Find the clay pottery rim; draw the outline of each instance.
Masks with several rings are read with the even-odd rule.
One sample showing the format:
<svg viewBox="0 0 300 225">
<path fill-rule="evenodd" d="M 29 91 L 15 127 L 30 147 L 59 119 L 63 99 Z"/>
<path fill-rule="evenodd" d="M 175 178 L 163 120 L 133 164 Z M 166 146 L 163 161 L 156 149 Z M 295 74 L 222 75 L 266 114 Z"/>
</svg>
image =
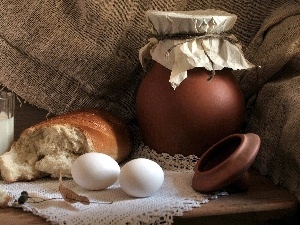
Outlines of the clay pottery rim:
<svg viewBox="0 0 300 225">
<path fill-rule="evenodd" d="M 203 192 L 210 192 L 219 190 L 229 186 L 233 186 L 240 191 L 248 190 L 249 182 L 249 177 L 248 170 L 252 164 L 257 154 L 260 147 L 260 137 L 253 133 L 248 133 L 246 134 L 233 134 L 226 137 L 209 148 L 200 158 L 194 168 L 194 175 L 192 181 L 192 186 L 196 191 Z"/>
</svg>

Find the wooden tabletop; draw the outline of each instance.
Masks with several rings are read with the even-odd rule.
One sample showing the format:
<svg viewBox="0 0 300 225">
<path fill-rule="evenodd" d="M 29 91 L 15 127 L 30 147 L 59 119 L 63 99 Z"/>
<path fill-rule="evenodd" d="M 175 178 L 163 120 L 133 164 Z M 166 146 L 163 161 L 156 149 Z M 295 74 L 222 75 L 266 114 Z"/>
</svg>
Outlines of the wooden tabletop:
<svg viewBox="0 0 300 225">
<path fill-rule="evenodd" d="M 211 200 L 199 208 L 195 208 L 191 211 L 184 213 L 184 216 L 180 217 L 175 217 L 174 224 L 187 224 L 191 225 L 196 224 L 208 224 L 212 225 L 217 224 L 224 224 L 228 225 L 232 224 L 241 224 L 245 225 L 250 224 L 299 224 L 298 211 L 298 199 L 281 187 L 275 185 L 269 180 L 263 176 L 259 175 L 256 171 L 251 170 L 251 185 L 248 191 L 243 193 L 232 193 L 227 196 L 221 196 L 215 200 Z M 10 208 L 3 209 L 0 209 L 0 224 L 5 225 L 33 224 L 38 225 L 52 224 L 41 217 L 36 216 L 31 213 L 22 211 L 22 209 Z"/>
</svg>

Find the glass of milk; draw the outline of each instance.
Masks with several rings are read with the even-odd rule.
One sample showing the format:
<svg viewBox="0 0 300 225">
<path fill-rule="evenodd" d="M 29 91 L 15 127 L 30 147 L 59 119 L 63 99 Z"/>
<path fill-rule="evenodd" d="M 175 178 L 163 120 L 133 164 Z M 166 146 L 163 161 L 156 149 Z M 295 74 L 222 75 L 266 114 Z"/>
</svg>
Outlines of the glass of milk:
<svg viewBox="0 0 300 225">
<path fill-rule="evenodd" d="M 0 92 L 0 155 L 9 150 L 14 140 L 14 115 L 15 101 L 15 97 L 13 92 L 1 91 Z"/>
</svg>

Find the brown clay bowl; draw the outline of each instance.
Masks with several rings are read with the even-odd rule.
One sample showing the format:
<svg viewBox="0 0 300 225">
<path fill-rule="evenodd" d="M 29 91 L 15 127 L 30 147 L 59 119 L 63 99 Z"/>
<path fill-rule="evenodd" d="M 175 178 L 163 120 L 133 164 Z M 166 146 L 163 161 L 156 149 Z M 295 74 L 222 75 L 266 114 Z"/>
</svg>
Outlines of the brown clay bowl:
<svg viewBox="0 0 300 225">
<path fill-rule="evenodd" d="M 206 151 L 200 158 L 195 166 L 194 171 L 195 172 L 192 181 L 192 186 L 194 190 L 201 192 L 212 192 L 230 187 L 230 189 L 235 189 L 235 191 L 246 191 L 250 184 L 248 170 L 252 164 L 257 154 L 260 147 L 260 138 L 258 135 L 251 133 L 245 134 L 236 134 L 230 135 L 215 144 Z"/>
</svg>

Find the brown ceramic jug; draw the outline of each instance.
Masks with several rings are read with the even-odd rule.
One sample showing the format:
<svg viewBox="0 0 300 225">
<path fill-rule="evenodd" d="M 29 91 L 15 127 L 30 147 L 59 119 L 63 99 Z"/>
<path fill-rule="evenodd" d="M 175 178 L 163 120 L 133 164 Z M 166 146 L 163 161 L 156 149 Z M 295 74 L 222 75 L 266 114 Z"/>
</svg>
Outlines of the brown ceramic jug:
<svg viewBox="0 0 300 225">
<path fill-rule="evenodd" d="M 193 154 L 200 156 L 212 145 L 228 135 L 238 132 L 244 119 L 244 114 L 245 108 L 243 94 L 240 88 L 232 74 L 230 69 L 224 69 L 216 72 L 215 76 L 212 77 L 212 72 L 202 68 L 195 68 L 188 71 L 188 76 L 174 91 L 169 82 L 170 72 L 167 68 L 154 61 L 152 68 L 142 82 L 137 93 L 136 104 L 137 117 L 139 124 L 145 143 L 159 153 L 165 152 L 172 155 L 177 154 L 182 154 L 185 156 Z"/>
<path fill-rule="evenodd" d="M 212 9 L 213 10 L 198 10 L 194 11 L 166 12 L 151 10 L 146 12 L 147 21 L 153 37 L 149 39 L 149 43 L 139 50 L 140 63 L 144 66 L 147 58 L 153 59 L 153 66 L 141 83 L 136 98 L 136 109 L 139 126 L 146 145 L 160 153 L 181 154 L 185 156 L 193 154 L 200 157 L 209 147 L 228 135 L 239 132 L 242 123 L 244 119 L 245 106 L 243 94 L 231 71 L 233 70 L 250 68 L 254 66 L 245 59 L 237 40 L 234 36 L 228 33 L 236 21 L 236 15 Z"/>
</svg>

